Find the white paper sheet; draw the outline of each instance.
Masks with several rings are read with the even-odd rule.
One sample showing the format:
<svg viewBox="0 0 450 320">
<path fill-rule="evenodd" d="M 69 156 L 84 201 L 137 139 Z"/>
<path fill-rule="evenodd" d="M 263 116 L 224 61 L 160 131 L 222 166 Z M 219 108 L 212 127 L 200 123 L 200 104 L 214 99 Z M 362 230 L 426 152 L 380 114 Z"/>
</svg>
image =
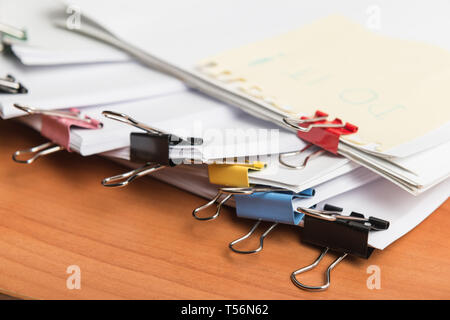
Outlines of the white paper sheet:
<svg viewBox="0 0 450 320">
<path fill-rule="evenodd" d="M 363 169 L 350 162 L 344 163 L 336 161 L 331 166 L 334 170 L 329 170 L 329 167 L 318 166 L 314 167 L 306 167 L 301 170 L 290 169 L 286 170 L 278 161 L 278 155 L 269 155 L 266 157 L 262 157 L 258 160 L 264 160 L 267 166 L 264 170 L 258 171 L 249 171 L 249 183 L 256 185 L 269 185 L 275 187 L 285 188 L 294 192 L 300 192 L 313 186 L 321 185 L 335 180 L 343 176 L 349 176 L 357 180 L 351 182 L 363 181 L 367 182 L 379 176 L 367 169 Z M 101 155 L 114 159 L 121 160 L 129 160 L 129 148 L 123 148 L 102 153 Z M 263 179 L 258 178 L 260 173 L 264 174 L 266 170 L 272 173 L 267 175 L 267 178 Z M 200 153 L 195 159 L 202 159 Z M 338 186 L 336 188 L 345 188 L 344 185 Z M 276 175 L 276 168 L 280 169 Z M 171 152 L 171 157 L 176 156 Z M 355 171 L 360 173 L 353 173 Z"/>
<path fill-rule="evenodd" d="M 260 171 L 255 171 L 249 172 L 249 177 L 253 183 L 271 183 L 277 186 L 291 189 L 299 192 L 305 189 L 305 185 L 318 184 L 324 182 L 351 171 L 359 166 L 340 156 L 335 156 L 329 153 L 324 153 L 314 158 L 312 158 L 303 169 L 297 169 L 289 168 L 281 164 L 278 160 L 278 155 L 271 156 L 269 160 L 267 169 Z M 306 156 L 312 151 L 307 150 L 304 154 L 290 158 L 288 163 L 293 164 L 301 164 Z"/>
<path fill-rule="evenodd" d="M 118 4 L 111 6 L 105 11 L 99 2 L 95 3 L 79 0 L 78 3 L 83 7 L 89 16 L 121 38 L 125 39 L 146 51 L 162 58 L 173 64 L 189 69 L 202 57 L 228 49 L 269 37 L 282 31 L 283 27 L 289 26 L 292 30 L 309 21 L 311 17 L 317 18 L 326 16 L 332 13 L 338 13 L 361 22 L 361 16 L 355 16 L 360 4 L 348 2 L 338 5 L 324 0 L 321 6 L 304 6 L 298 3 L 288 3 L 284 4 L 261 1 L 256 2 L 234 3 L 228 2 L 218 8 L 214 3 L 214 8 L 207 1 L 199 1 L 183 5 L 182 16 L 178 16 L 174 9 L 179 8 L 179 4 L 167 3 L 157 6 L 152 6 L 152 12 L 158 15 L 156 19 L 149 20 L 148 16 L 136 12 L 148 6 L 148 2 L 134 1 L 134 6 L 129 6 L 125 9 Z M 432 10 L 424 5 L 409 6 L 414 12 L 419 13 L 424 17 L 423 21 L 434 21 L 448 28 L 448 21 L 439 15 L 441 10 L 448 8 L 449 4 L 444 2 L 439 2 L 439 6 Z M 414 186 L 410 187 L 412 179 L 402 179 L 402 173 L 396 176 L 397 182 L 404 185 L 405 190 L 414 193 L 422 192 L 448 175 L 444 172 L 437 179 L 426 177 L 421 177 Z M 403 146 L 401 151 L 402 155 L 420 152 L 419 147 L 425 149 L 437 141 L 448 141 L 447 137 L 434 130 L 435 139 L 428 135 L 428 140 L 433 142 L 424 145 L 423 138 L 419 144 Z M 165 31 L 151 37 L 150 42 L 148 36 L 144 37 L 142 29 L 136 28 L 136 24 L 131 24 L 126 17 L 133 17 L 133 22 L 140 21 L 138 25 L 157 26 Z M 412 39 L 412 34 L 401 28 L 395 27 L 399 23 L 393 24 L 389 23 L 389 29 L 381 29 L 381 33 Z M 390 19 L 394 18 L 392 14 L 401 12 L 402 6 L 390 3 L 385 5 L 384 11 L 388 11 Z M 240 16 L 241 12 L 246 12 L 247 5 L 258 9 L 258 13 L 249 17 Z M 275 25 L 281 29 L 274 32 L 275 28 L 266 24 L 267 20 L 280 22 Z M 182 41 L 189 41 L 190 45 L 186 46 L 186 50 L 176 50 L 177 46 L 186 43 Z M 423 25 L 429 32 L 440 30 L 428 25 Z M 294 18 L 290 16 L 293 12 L 297 14 L 301 12 L 306 16 Z M 438 44 L 448 48 L 449 40 L 442 40 Z M 178 40 L 170 44 L 170 51 L 166 43 L 168 38 Z M 430 42 L 430 38 L 419 36 L 414 40 L 424 40 Z M 402 14 L 408 23 L 412 23 L 408 15 Z M 420 181 L 425 180 L 433 182 L 422 185 Z M 252 23 L 252 28 L 248 28 L 250 18 Z M 192 15 L 198 15 L 198 19 L 192 19 Z M 182 23 L 183 19 L 189 19 L 189 22 Z M 441 132 L 448 133 L 448 127 Z M 368 165 L 363 160 L 359 164 Z M 390 175 L 397 174 L 392 169 Z M 366 21 L 366 25 L 371 28 L 370 24 Z M 174 17 L 177 24 L 172 23 Z M 226 37 L 232 33 L 234 37 Z M 210 25 L 205 29 L 205 23 Z M 384 169 L 379 167 L 379 172 Z M 208 37 L 208 41 L 203 40 Z"/>
<path fill-rule="evenodd" d="M 65 21 L 74 14 L 74 10 L 67 14 L 66 7 L 56 0 L 2 0 L 0 3 L 0 22 L 27 29 L 28 41 L 21 41 L 13 42 L 12 49 L 21 62 L 27 65 L 51 65 L 81 63 L 110 62 L 125 61 L 131 60 L 128 55 L 103 43 L 57 28 L 53 24 L 53 19 L 59 18 Z M 88 22 L 81 11 L 80 22 L 84 24 Z"/>
<path fill-rule="evenodd" d="M 20 60 L 24 65 L 31 66 L 49 66 L 75 64 L 101 63 L 112 62 L 117 62 L 132 61 L 132 58 L 126 53 L 108 48 L 103 49 L 91 50 L 75 49 L 70 51 L 61 49 L 50 49 L 38 47 L 28 44 L 17 43 L 11 46 L 13 52 Z"/>
<path fill-rule="evenodd" d="M 272 123 L 255 118 L 237 108 L 223 104 L 193 91 L 186 91 L 174 94 L 151 99 L 92 108 L 84 108 L 83 112 L 103 123 L 103 128 L 99 130 L 93 130 L 73 129 L 71 139 L 74 150 L 78 151 L 83 155 L 89 155 L 126 147 L 130 144 L 130 133 L 141 131 L 131 126 L 102 116 L 102 111 L 106 110 L 124 113 L 141 122 L 158 129 L 183 137 L 196 137 L 203 138 L 204 142 L 202 146 L 195 147 L 205 160 L 227 157 L 257 155 L 261 155 L 298 150 L 306 144 L 290 132 L 280 128 Z"/>
<path fill-rule="evenodd" d="M 374 170 L 385 177 L 413 194 L 419 194 L 427 190 L 431 187 L 450 176 L 450 141 L 435 147 L 402 159 L 398 158 L 393 158 L 388 161 L 380 158 L 365 154 L 363 156 L 366 162 L 355 161 L 369 168 L 374 164 L 378 167 Z M 362 154 L 357 150 L 352 150 L 351 153 Z"/>
<path fill-rule="evenodd" d="M 64 0 L 63 3 L 77 3 L 82 9 L 84 14 L 93 19 L 118 36 L 143 49 L 178 65 L 190 68 L 198 60 L 223 51 L 286 32 L 323 17 L 333 14 L 343 15 L 383 34 L 426 42 L 450 48 L 450 39 L 441 36 L 443 30 L 447 30 L 449 26 L 447 13 L 450 9 L 450 3 L 444 0 L 434 1 L 432 7 L 427 3 L 416 1 L 378 1 L 374 4 L 372 0 L 357 1 L 345 0 L 340 2 L 325 0 L 310 2 L 283 0 L 278 1 L 264 0 L 252 0 L 248 1 L 232 0 L 221 2 L 203 0 L 179 1 L 117 0 L 112 3 L 107 0 Z M 378 21 L 375 10 L 381 10 Z"/>
<path fill-rule="evenodd" d="M 24 115 L 25 113 L 15 108 L 12 104 L 17 103 L 31 106 L 40 109 L 52 109 L 90 106 L 108 103 L 113 103 L 167 94 L 186 90 L 185 86 L 180 81 L 149 69 L 135 62 L 129 62 L 109 64 L 97 64 L 51 67 L 25 67 L 11 57 L 0 56 L 0 64 L 1 76 L 11 74 L 28 89 L 28 94 L 0 94 L 0 116 L 5 119 Z"/>
</svg>

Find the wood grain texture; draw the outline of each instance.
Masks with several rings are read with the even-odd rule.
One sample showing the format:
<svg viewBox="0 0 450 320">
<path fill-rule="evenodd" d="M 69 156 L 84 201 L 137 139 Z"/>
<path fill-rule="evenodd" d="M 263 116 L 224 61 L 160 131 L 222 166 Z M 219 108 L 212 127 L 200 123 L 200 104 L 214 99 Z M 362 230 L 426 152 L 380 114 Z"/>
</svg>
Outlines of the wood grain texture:
<svg viewBox="0 0 450 320">
<path fill-rule="evenodd" d="M 253 221 L 237 219 L 232 209 L 225 210 L 218 220 L 200 223 L 191 217 L 192 209 L 203 203 L 203 199 L 150 178 L 139 179 L 127 188 L 109 189 L 101 186 L 100 181 L 105 177 L 122 172 L 124 168 L 98 157 L 82 158 L 78 155 L 62 152 L 41 159 L 31 165 L 20 165 L 11 161 L 11 155 L 16 149 L 30 147 L 46 141 L 41 136 L 20 124 L 10 121 L 0 121 L 0 292 L 15 297 L 38 299 L 206 299 L 421 299 L 450 298 L 450 202 L 448 201 L 414 230 L 382 252 L 375 252 L 370 260 L 345 259 L 332 273 L 332 286 L 325 292 L 314 293 L 298 290 L 290 281 L 289 276 L 292 271 L 314 261 L 319 249 L 301 244 L 299 228 L 288 226 L 278 227 L 266 240 L 264 251 L 256 255 L 237 255 L 228 250 L 228 243 L 248 231 Z M 367 276 L 366 269 L 371 263 L 381 268 L 381 290 L 369 290 L 366 286 Z M 68 265 L 78 265 L 81 269 L 81 290 L 68 290 L 66 286 Z M 324 268 L 334 257 L 328 256 L 317 271 L 302 278 L 311 281 L 321 281 Z"/>
</svg>

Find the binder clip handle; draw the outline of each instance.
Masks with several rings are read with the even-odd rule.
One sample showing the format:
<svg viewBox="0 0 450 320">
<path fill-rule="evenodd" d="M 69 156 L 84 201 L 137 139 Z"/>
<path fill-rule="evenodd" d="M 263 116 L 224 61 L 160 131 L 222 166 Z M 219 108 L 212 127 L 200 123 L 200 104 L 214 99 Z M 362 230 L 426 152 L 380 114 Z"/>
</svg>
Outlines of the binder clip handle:
<svg viewBox="0 0 450 320">
<path fill-rule="evenodd" d="M 28 93 L 28 91 L 20 82 L 16 81 L 16 80 L 12 75 L 8 74 L 5 78 L 0 78 L 0 92 L 15 94 L 24 94 Z"/>
<path fill-rule="evenodd" d="M 260 237 L 260 243 L 259 247 L 253 250 L 240 250 L 233 247 L 237 244 L 241 242 L 250 237 L 255 231 L 261 222 L 263 220 L 259 219 L 247 234 L 229 243 L 229 247 L 233 252 L 241 254 L 251 254 L 259 252 L 263 249 L 263 246 L 264 240 L 269 233 L 279 224 L 277 223 L 273 223 Z"/>
<path fill-rule="evenodd" d="M 283 118 L 283 122 L 290 127 L 302 132 L 309 132 L 313 128 L 319 128 L 340 127 L 344 126 L 340 123 L 326 125 L 325 123 L 320 123 L 327 120 L 328 114 L 321 111 L 317 111 L 314 117 L 310 118 L 304 117 L 299 118 L 301 119 L 288 117 Z M 302 126 L 302 124 L 309 124 L 306 126 Z"/>
<path fill-rule="evenodd" d="M 212 199 L 207 203 L 193 210 L 192 214 L 195 219 L 202 221 L 207 221 L 216 219 L 220 214 L 220 211 L 222 207 L 222 205 L 226 203 L 232 196 L 232 194 L 227 194 L 220 202 L 219 199 L 222 194 L 226 194 L 221 190 L 219 188 L 219 190 L 215 197 Z M 204 210 L 215 204 L 217 201 L 217 205 L 215 213 L 213 215 L 206 217 L 200 217 L 198 214 L 199 212 Z"/>
<path fill-rule="evenodd" d="M 367 223 L 369 224 L 371 229 L 374 230 L 386 230 L 390 227 L 390 222 L 379 218 L 370 216 L 369 218 L 364 218 L 366 217 L 362 214 L 354 212 L 351 212 L 350 216 L 348 218 L 358 222 Z M 344 210 L 341 208 L 333 205 L 327 204 L 324 205 L 324 211 L 330 211 L 341 212 Z M 346 219 L 346 216 L 340 216 L 337 218 Z"/>
<path fill-rule="evenodd" d="M 291 280 L 298 288 L 309 291 L 321 291 L 325 290 L 330 286 L 331 280 L 331 271 L 349 254 L 345 253 L 339 256 L 333 263 L 329 265 L 326 271 L 325 276 L 326 282 L 322 285 L 314 286 L 305 284 L 301 282 L 297 279 L 297 275 L 311 270 L 317 266 L 330 249 L 328 248 L 324 248 L 317 259 L 313 263 L 309 265 L 292 272 L 291 276 Z"/>
<path fill-rule="evenodd" d="M 0 36 L 6 35 L 7 36 L 20 40 L 27 40 L 27 34 L 26 30 L 22 29 L 20 29 L 16 27 L 2 23 L 0 23 Z"/>
<path fill-rule="evenodd" d="M 297 210 L 302 213 L 309 216 L 319 219 L 333 222 L 338 221 L 353 223 L 353 225 L 363 225 L 367 226 L 371 230 L 387 230 L 390 224 L 389 221 L 374 217 L 365 218 L 363 214 L 358 213 L 354 212 L 347 216 L 341 214 L 344 209 L 326 204 L 323 210 L 321 210 L 310 208 L 306 208 L 298 207 Z"/>
<path fill-rule="evenodd" d="M 12 156 L 13 161 L 24 164 L 30 164 L 32 163 L 40 157 L 43 156 L 57 152 L 63 150 L 64 148 L 58 145 L 51 142 L 49 142 L 38 146 L 23 150 L 19 150 L 15 152 Z M 25 159 L 21 159 L 20 157 L 25 154 L 29 154 L 32 156 L 29 158 Z"/>
<path fill-rule="evenodd" d="M 146 164 L 146 165 L 137 169 L 118 175 L 106 178 L 102 181 L 102 185 L 106 187 L 123 187 L 127 185 L 136 179 L 143 176 L 148 175 L 166 167 L 158 164 Z"/>
<path fill-rule="evenodd" d="M 99 129 L 103 127 L 103 124 L 97 120 L 86 116 L 82 117 L 80 110 L 76 108 L 72 108 L 68 111 L 51 110 L 39 109 L 33 107 L 27 106 L 18 103 L 14 103 L 14 107 L 30 115 L 40 115 L 48 117 L 55 117 L 63 119 L 71 120 L 75 121 L 74 125 L 78 123 L 89 125 L 93 125 L 92 126 Z"/>
<path fill-rule="evenodd" d="M 130 116 L 123 113 L 112 111 L 108 111 L 106 110 L 102 112 L 102 115 L 109 119 L 115 120 L 135 127 L 148 133 L 153 134 L 160 135 L 169 134 L 161 130 L 147 125 L 143 123 L 138 121 Z M 199 138 L 182 138 L 175 135 L 171 134 L 170 141 L 172 145 L 176 145 L 182 142 L 189 145 L 200 145 L 203 143 L 203 139 Z"/>
<path fill-rule="evenodd" d="M 290 157 L 293 157 L 301 154 L 313 146 L 314 146 L 314 144 L 310 143 L 300 150 L 298 151 L 282 153 L 279 154 L 279 162 L 284 166 L 292 169 L 296 169 L 300 170 L 305 168 L 309 161 L 317 157 L 323 153 L 326 151 L 322 149 L 320 149 L 316 150 L 304 158 L 303 162 L 299 165 L 293 165 L 287 162 L 286 159 Z"/>
</svg>

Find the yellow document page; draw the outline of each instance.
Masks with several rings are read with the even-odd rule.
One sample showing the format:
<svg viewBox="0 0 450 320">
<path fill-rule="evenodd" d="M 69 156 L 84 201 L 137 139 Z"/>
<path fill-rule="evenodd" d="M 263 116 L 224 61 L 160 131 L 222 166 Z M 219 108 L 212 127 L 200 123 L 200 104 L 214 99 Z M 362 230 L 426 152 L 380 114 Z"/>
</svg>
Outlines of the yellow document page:
<svg viewBox="0 0 450 320">
<path fill-rule="evenodd" d="M 421 136 L 441 126 L 450 121 L 450 53 L 441 48 L 426 44 L 391 38 L 374 33 L 359 25 L 339 16 L 331 16 L 299 29 L 277 37 L 254 43 L 228 51 L 202 61 L 200 66 L 204 71 L 229 80 L 239 82 L 239 88 L 252 96 L 262 98 L 277 110 L 294 115 L 313 115 L 316 110 L 324 111 L 332 117 L 338 117 L 359 127 L 358 133 L 343 138 L 351 142 L 365 145 L 375 143 L 378 151 L 385 151 Z"/>
</svg>

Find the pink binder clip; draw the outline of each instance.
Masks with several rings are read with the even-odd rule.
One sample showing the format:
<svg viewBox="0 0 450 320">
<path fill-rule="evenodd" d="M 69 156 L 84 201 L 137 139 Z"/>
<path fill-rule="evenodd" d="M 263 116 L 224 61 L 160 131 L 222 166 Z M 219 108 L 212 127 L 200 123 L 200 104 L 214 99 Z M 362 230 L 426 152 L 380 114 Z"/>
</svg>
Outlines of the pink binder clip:
<svg viewBox="0 0 450 320">
<path fill-rule="evenodd" d="M 70 131 L 72 127 L 76 127 L 88 129 L 98 129 L 102 127 L 102 123 L 87 116 L 84 117 L 80 116 L 80 110 L 73 108 L 68 111 L 41 110 L 17 104 L 14 104 L 15 107 L 30 114 L 38 114 L 42 116 L 41 134 L 52 141 L 29 149 L 16 151 L 12 157 L 15 162 L 29 164 L 33 162 L 38 158 L 65 149 L 70 152 Z M 32 157 L 27 159 L 19 159 L 19 157 L 24 154 L 32 154 Z"/>
</svg>

